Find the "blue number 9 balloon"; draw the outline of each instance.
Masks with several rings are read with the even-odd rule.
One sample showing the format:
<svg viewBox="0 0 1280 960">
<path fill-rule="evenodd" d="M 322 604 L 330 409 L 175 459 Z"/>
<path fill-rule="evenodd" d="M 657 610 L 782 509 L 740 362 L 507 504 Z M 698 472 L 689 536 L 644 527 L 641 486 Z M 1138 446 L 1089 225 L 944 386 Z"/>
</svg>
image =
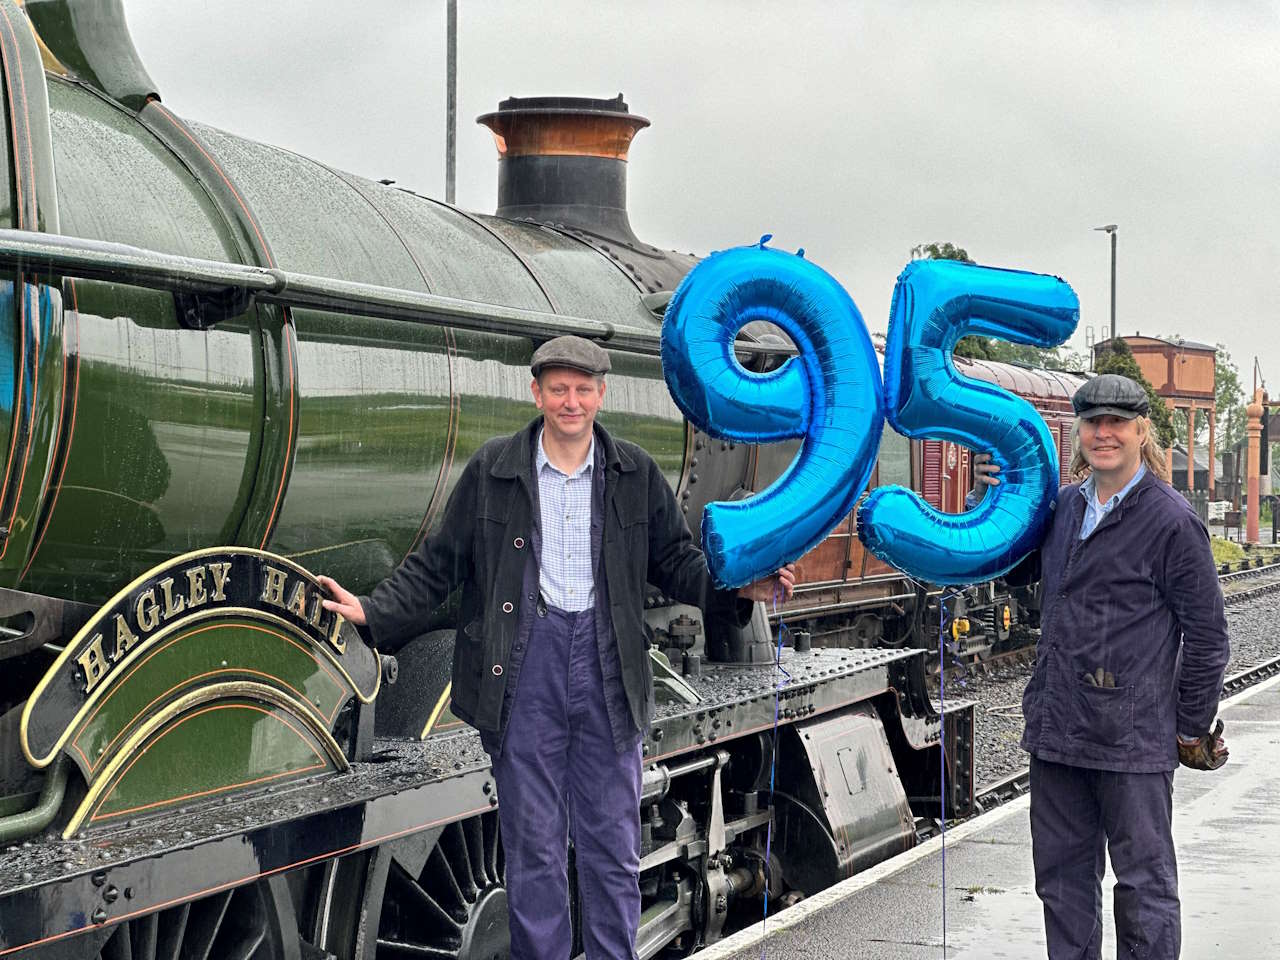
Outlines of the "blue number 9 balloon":
<svg viewBox="0 0 1280 960">
<path fill-rule="evenodd" d="M 703 547 L 713 579 L 722 588 L 741 586 L 769 574 L 816 546 L 852 508 L 875 464 L 883 422 L 881 377 L 869 335 L 855 303 L 833 277 L 801 256 L 767 248 L 762 243 L 711 254 L 684 278 L 666 309 L 661 348 L 664 375 L 676 404 L 694 425 L 718 438 L 753 444 L 804 438 L 795 460 L 770 487 L 746 501 L 709 503 L 702 520 Z M 799 352 L 774 371 L 755 374 L 744 369 L 734 356 L 733 341 L 744 324 L 759 320 L 775 324 L 789 335 Z"/>
<path fill-rule="evenodd" d="M 858 536 L 873 554 L 922 580 L 945 585 L 977 582 L 1003 574 L 1040 543 L 1059 484 L 1057 451 L 1045 423 L 1030 404 L 995 385 L 958 375 L 951 352 L 962 335 L 975 334 L 1048 348 L 1069 338 L 1078 320 L 1078 300 L 1069 286 L 1059 278 L 951 261 L 911 262 L 900 275 L 894 292 L 884 364 L 887 417 L 895 430 L 909 437 L 944 439 L 977 451 L 989 451 L 1001 469 L 999 485 L 989 489 L 978 507 L 960 515 L 945 514 L 926 504 L 916 493 L 897 485 L 873 490 L 858 512 Z"/>
</svg>

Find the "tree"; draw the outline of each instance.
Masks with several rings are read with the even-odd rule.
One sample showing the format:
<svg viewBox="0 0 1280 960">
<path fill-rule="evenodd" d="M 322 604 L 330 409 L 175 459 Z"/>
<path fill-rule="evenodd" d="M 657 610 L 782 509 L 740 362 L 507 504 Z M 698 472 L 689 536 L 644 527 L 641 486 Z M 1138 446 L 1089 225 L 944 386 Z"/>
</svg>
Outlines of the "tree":
<svg viewBox="0 0 1280 960">
<path fill-rule="evenodd" d="M 1009 363 L 1055 370 L 1080 372 L 1088 369 L 1088 360 L 1082 355 L 1068 350 L 1064 347 L 1042 348 L 1024 344 L 1016 344 L 997 339 L 972 336 L 960 339 L 953 353 L 958 357 L 987 360 L 1003 363 Z"/>
<path fill-rule="evenodd" d="M 1149 417 L 1156 431 L 1157 441 L 1166 449 L 1175 442 L 1176 434 L 1170 411 L 1143 374 L 1128 344 L 1123 339 L 1107 340 L 1099 346 L 1094 365 L 1095 372 L 1099 374 L 1111 373 L 1125 376 L 1140 384 L 1148 395 L 1150 408 Z"/>
<path fill-rule="evenodd" d="M 918 244 L 911 249 L 912 259 L 952 260 L 970 263 L 976 263 L 969 256 L 966 250 L 955 246 L 949 242 L 933 242 L 925 244 Z"/>
<path fill-rule="evenodd" d="M 985 360 L 1060 370 L 1081 371 L 1087 368 L 1087 360 L 1083 356 L 1067 351 L 1062 347 L 1046 349 L 1024 344 L 1016 344 L 996 339 L 977 336 L 966 336 L 959 341 L 953 351 L 956 357 Z M 913 259 L 952 260 L 969 263 L 975 263 L 966 250 L 949 242 L 934 242 L 915 245 L 911 250 Z"/>
<path fill-rule="evenodd" d="M 1238 371 L 1225 345 L 1218 343 L 1215 359 L 1215 428 L 1218 455 L 1246 439 L 1247 429 L 1246 399 L 1241 385 Z"/>
</svg>

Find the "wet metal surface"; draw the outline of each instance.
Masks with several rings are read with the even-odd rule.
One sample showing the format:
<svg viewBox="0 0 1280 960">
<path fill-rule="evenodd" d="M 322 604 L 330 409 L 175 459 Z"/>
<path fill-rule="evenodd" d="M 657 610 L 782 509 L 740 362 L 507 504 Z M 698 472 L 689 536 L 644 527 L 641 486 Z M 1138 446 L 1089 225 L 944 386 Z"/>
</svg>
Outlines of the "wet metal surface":
<svg viewBox="0 0 1280 960">
<path fill-rule="evenodd" d="M 1280 681 L 1277 677 L 1238 696 L 1222 711 L 1233 757 L 1224 769 L 1210 773 L 1180 769 L 1175 778 L 1175 840 L 1178 854 L 1183 921 L 1183 957 L 1280 956 L 1280 921 L 1275 884 L 1280 872 Z M 908 864 L 897 869 L 892 861 L 845 882 L 810 902 L 771 918 L 765 954 L 775 960 L 818 958 L 905 960 L 943 957 L 941 867 L 936 840 L 929 855 L 907 854 Z M 1031 960 L 1045 957 L 1042 917 L 1031 866 L 1026 798 L 953 831 L 946 848 L 947 928 L 945 956 L 951 960 Z M 759 925 L 697 955 L 705 960 L 760 957 Z M 1109 872 L 1104 884 L 1104 957 L 1116 954 L 1111 904 L 1113 879 Z"/>
<path fill-rule="evenodd" d="M 378 741 L 375 761 L 353 764 L 351 774 L 324 776 L 247 796 L 196 805 L 160 822 L 142 819 L 88 832 L 70 841 L 47 838 L 7 847 L 0 851 L 0 915 L 7 919 L 0 929 L 0 951 L 36 940 L 130 918 L 180 900 L 201 896 L 223 885 L 240 883 L 334 855 L 381 844 L 395 837 L 488 810 L 497 803 L 487 760 L 475 735 L 461 734 L 421 743 Z M 106 885 L 125 891 L 124 897 L 112 903 L 101 902 Z"/>
<path fill-rule="evenodd" d="M 456 336 L 441 326 L 293 308 L 289 336 L 279 334 L 279 309 L 266 305 L 207 330 L 180 327 L 171 293 L 118 284 L 83 279 L 70 288 L 66 355 L 77 388 L 66 397 L 65 468 L 49 479 L 46 530 L 27 573 L 21 549 L 2 563 L 5 584 L 80 601 L 101 601 L 134 575 L 178 553 L 218 542 L 267 545 L 362 592 L 386 576 L 435 521 L 464 464 L 483 440 L 520 429 L 533 415 L 527 360 L 539 336 L 510 336 L 491 330 Z M 202 144 L 172 135 L 208 165 L 193 168 L 139 119 L 77 84 L 54 79 L 50 84 L 52 133 L 62 231 L 78 239 L 128 244 L 170 255 L 236 264 L 247 253 L 201 178 L 233 191 L 224 202 L 244 214 L 257 247 L 271 246 L 267 264 L 320 277 L 485 302 L 480 312 L 507 307 L 569 313 L 654 342 L 661 321 L 643 305 L 638 287 L 607 253 L 556 231 L 468 214 L 203 125 L 191 125 Z M 653 454 L 674 487 L 684 470 L 685 426 L 664 385 L 657 357 L 625 357 L 617 347 L 602 424 Z M 65 352 L 48 332 L 40 338 L 54 367 Z M 49 472 L 35 455 L 27 459 L 37 480 Z M 173 121 L 149 114 L 161 130 L 174 131 Z M 56 390 L 42 392 L 44 406 L 62 401 Z M 54 444 L 46 437 L 34 450 L 49 457 Z M 58 381 L 45 369 L 40 384 Z"/>
<path fill-rule="evenodd" d="M 210 890 L 371 845 L 490 809 L 497 801 L 487 759 L 474 732 L 465 729 L 419 741 L 376 740 L 373 761 L 353 763 L 350 773 L 322 776 L 219 801 L 194 803 L 159 821 L 145 817 L 91 830 L 69 841 L 50 836 L 0 849 L 0 917 L 29 917 L 32 923 L 0 927 L 0 950 L 33 941 L 38 936 L 85 929 L 101 898 L 102 881 L 132 892 L 117 905 L 103 906 L 102 922 L 116 922 Z M 690 682 L 704 699 L 696 706 L 662 710 L 653 730 L 665 732 L 647 743 L 651 763 L 659 752 L 668 756 L 772 725 L 777 672 L 768 665 L 760 667 L 712 667 Z M 918 651 L 826 650 L 800 655 L 785 649 L 783 663 L 791 677 L 779 694 L 780 723 L 787 724 L 887 690 Z M 936 723 L 916 721 L 921 737 L 936 736 Z M 37 930 L 43 916 L 49 929 Z"/>
<path fill-rule="evenodd" d="M 786 677 L 768 662 L 754 667 L 738 665 L 706 665 L 701 676 L 684 678 L 698 693 L 701 701 L 697 705 L 659 704 L 645 749 L 649 763 L 729 738 L 770 729 L 777 711 L 777 722 L 783 725 L 876 696 L 905 685 L 891 667 L 903 668 L 906 662 L 919 655 L 918 651 L 825 649 L 817 648 L 803 655 L 788 648 L 783 650 L 782 664 Z"/>
</svg>

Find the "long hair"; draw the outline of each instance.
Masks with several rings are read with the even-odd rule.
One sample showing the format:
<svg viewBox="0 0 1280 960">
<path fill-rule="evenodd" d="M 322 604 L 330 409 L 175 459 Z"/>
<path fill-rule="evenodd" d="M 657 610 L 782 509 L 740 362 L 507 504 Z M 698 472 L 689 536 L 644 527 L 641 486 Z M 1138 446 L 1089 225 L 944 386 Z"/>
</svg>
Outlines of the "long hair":
<svg viewBox="0 0 1280 960">
<path fill-rule="evenodd" d="M 1166 480 L 1167 463 L 1165 451 L 1158 443 L 1153 425 L 1147 417 L 1138 417 L 1137 420 L 1142 436 L 1140 451 L 1141 461 L 1149 471 Z M 1080 482 L 1090 474 L 1091 468 L 1083 454 L 1079 438 L 1080 419 L 1078 417 L 1072 425 L 1071 438 L 1073 454 L 1069 469 L 1072 482 Z"/>
</svg>

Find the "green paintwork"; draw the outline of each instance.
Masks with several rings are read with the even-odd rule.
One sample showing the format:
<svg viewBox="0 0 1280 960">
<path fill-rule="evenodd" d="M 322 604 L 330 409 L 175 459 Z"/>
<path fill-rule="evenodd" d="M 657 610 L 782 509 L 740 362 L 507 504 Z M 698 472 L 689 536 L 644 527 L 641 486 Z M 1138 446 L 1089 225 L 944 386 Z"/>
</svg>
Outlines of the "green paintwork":
<svg viewBox="0 0 1280 960">
<path fill-rule="evenodd" d="M 275 555 L 251 549 L 218 547 L 189 553 L 151 571 L 115 595 L 69 640 L 24 705 L 19 724 L 22 752 L 32 764 L 42 768 L 71 740 L 69 751 L 89 779 L 114 761 L 123 737 L 167 712 L 209 695 L 227 696 L 228 685 L 256 684 L 254 695 L 285 707 L 317 730 L 332 734 L 341 708 L 353 696 L 370 703 L 380 687 L 379 661 L 352 626 L 321 607 L 322 592 L 316 580 L 303 568 Z"/>
<path fill-rule="evenodd" d="M 34 805 L 38 798 L 38 792 L 33 791 L 28 793 L 12 794 L 0 797 L 0 818 L 7 818 L 27 811 Z"/>
<path fill-rule="evenodd" d="M 142 65 L 126 26 L 121 0 L 96 0 L 91 4 L 71 2 L 67 0 L 25 0 L 25 9 L 33 25 L 52 53 L 77 78 L 135 110 L 141 109 L 148 97 L 158 96 L 156 86 Z"/>
<path fill-rule="evenodd" d="M 156 642 L 133 667 L 111 679 L 109 688 L 80 723 L 70 741 L 68 750 L 89 780 L 108 761 L 135 725 L 189 689 L 243 679 L 273 686 L 297 702 L 299 711 L 312 710 L 321 724 L 331 730 L 339 708 L 354 694 L 349 682 L 326 660 L 309 648 L 309 640 L 291 634 L 287 628 L 237 617 L 224 617 L 187 623 L 177 632 Z"/>
<path fill-rule="evenodd" d="M 0 276 L 0 297 L 4 298 L 0 306 L 0 317 L 6 328 L 0 336 L 0 443 L 10 440 L 14 425 L 17 358 L 20 351 L 15 299 L 13 295 L 15 275 Z M 12 189 L 12 171 L 9 164 L 0 164 L 0 223 L 9 226 L 13 224 Z M 0 110 L 0 137 L 8 143 L 7 116 Z"/>
<path fill-rule="evenodd" d="M 14 327 L 23 331 L 12 340 L 0 340 L 0 349 L 9 386 L 7 397 L 11 410 L 16 396 L 20 416 L 11 422 L 5 455 L 3 511 L 0 524 L 8 528 L 8 534 L 0 543 L 0 570 L 12 570 L 20 565 L 32 545 L 42 507 L 50 463 L 59 433 L 65 371 L 63 352 L 63 311 L 59 290 L 46 285 L 22 284 L 20 296 L 15 298 L 12 282 L 0 286 L 0 316 L 12 318 Z M 9 377 L 16 376 L 21 386 L 20 396 L 15 392 L 17 384 Z"/>
<path fill-rule="evenodd" d="M 259 347 L 250 325 L 237 319 L 206 333 L 178 330 L 171 298 L 161 293 L 103 283 L 78 282 L 68 305 L 76 309 L 75 330 L 66 346 L 78 359 L 79 379 L 62 483 L 53 482 L 45 504 L 52 509 L 48 530 L 22 587 L 81 600 L 102 600 L 130 578 L 164 559 L 202 545 L 225 541 L 234 531 L 235 504 L 256 459 L 251 439 L 261 402 L 251 373 Z M 233 259 L 234 247 L 210 200 L 167 149 L 128 114 L 77 86 L 51 79 L 52 124 L 63 230 L 72 235 L 131 241 L 218 259 Z"/>
<path fill-rule="evenodd" d="M 227 531 L 223 542 L 261 547 L 268 542 L 282 485 L 291 465 L 296 395 L 295 387 L 296 347 L 287 310 L 278 305 L 261 303 L 249 315 L 256 322 L 262 349 L 253 352 L 254 378 L 263 401 L 260 415 L 253 420 L 246 463 L 233 515 L 239 518 L 235 528 Z M 139 120 L 181 160 L 211 199 L 228 231 L 241 262 L 270 268 L 276 266 L 274 255 L 249 205 L 203 142 L 199 131 L 154 100 L 139 114 Z"/>
<path fill-rule="evenodd" d="M 0 279 L 0 314 L 9 335 L 0 336 L 0 382 L 8 382 L 0 401 L 7 413 L 0 499 L 0 582 L 6 571 L 19 572 L 31 548 L 40 525 L 50 466 L 59 439 L 66 370 L 64 362 L 64 312 L 59 289 L 38 283 L 39 278 L 24 274 Z M 0 67 L 7 106 L 5 142 L 9 148 L 4 167 L 14 189 L 1 222 L 22 230 L 60 232 L 48 100 L 39 48 L 15 0 L 0 0 Z"/>
<path fill-rule="evenodd" d="M 7 166 L 14 192 L 5 194 L 5 222 L 20 229 L 53 233 L 61 233 L 56 194 L 54 161 L 51 148 L 50 113 L 41 54 L 34 33 L 25 26 L 23 8 L 14 0 L 0 0 L 0 49 L 3 53 L 2 71 L 5 88 Z"/>
<path fill-rule="evenodd" d="M 65 441 L 66 473 L 52 472 L 42 503 L 49 527 L 20 582 L 21 566 L 0 560 L 0 583 L 95 603 L 144 570 L 193 548 L 228 543 L 267 547 L 362 592 L 389 573 L 435 522 L 467 459 L 487 438 L 516 431 L 536 413 L 529 393 L 531 339 L 297 310 L 286 328 L 279 310 L 253 310 L 205 332 L 179 328 L 169 295 L 106 283 L 78 282 L 65 348 L 80 377 Z M 581 242 L 535 226 L 482 217 L 336 171 L 302 157 L 197 124 L 183 126 L 200 144 L 177 149 L 182 130 L 154 103 L 138 117 L 79 86 L 50 77 L 49 92 L 59 205 L 65 234 L 232 262 L 262 262 L 267 253 L 283 269 L 604 320 L 623 330 L 655 331 L 658 325 L 620 268 Z M 651 451 L 674 486 L 684 465 L 686 426 L 666 391 L 658 359 L 614 353 L 602 424 Z M 247 214 L 236 219 L 227 208 L 242 203 Z"/>
<path fill-rule="evenodd" d="M 244 697 L 200 705 L 163 726 L 136 755 L 137 759 L 126 766 L 89 817 L 89 826 L 120 816 L 153 812 L 182 803 L 214 797 L 233 789 L 274 784 L 335 769 L 319 741 L 295 719 L 277 707 Z M 248 755 L 254 757 L 252 776 L 247 780 L 243 762 Z"/>
<path fill-rule="evenodd" d="M 7 226 L 16 226 L 17 221 L 15 177 L 11 155 L 8 155 L 4 163 L 0 163 L 0 224 Z M 7 111 L 0 111 L 0 139 L 6 146 L 7 151 L 12 151 L 11 122 Z M 2 435 L 7 436 L 7 429 Z"/>
</svg>

